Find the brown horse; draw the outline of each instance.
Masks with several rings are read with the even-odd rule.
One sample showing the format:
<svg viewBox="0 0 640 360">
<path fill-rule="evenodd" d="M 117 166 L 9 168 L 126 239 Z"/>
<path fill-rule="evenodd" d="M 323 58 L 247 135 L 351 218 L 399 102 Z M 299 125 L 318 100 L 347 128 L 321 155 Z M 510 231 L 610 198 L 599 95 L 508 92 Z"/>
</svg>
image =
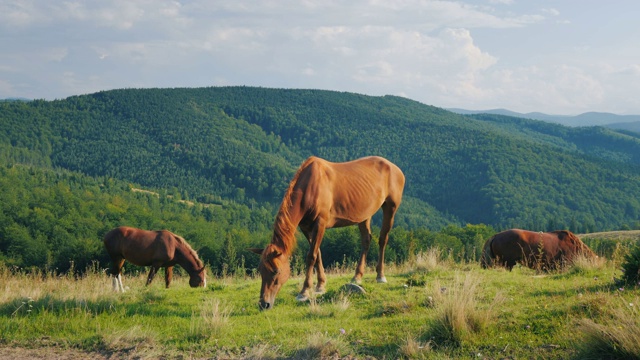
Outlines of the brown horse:
<svg viewBox="0 0 640 360">
<path fill-rule="evenodd" d="M 128 227 L 118 227 L 108 232 L 105 236 L 103 242 L 112 262 L 110 271 L 113 277 L 113 286 L 116 291 L 124 291 L 121 278 L 121 273 L 125 260 L 139 266 L 151 266 L 146 285 L 150 284 L 159 268 L 164 266 L 166 287 L 169 287 L 172 277 L 174 264 L 180 264 L 190 275 L 190 287 L 206 287 L 206 279 L 203 262 L 199 259 L 197 254 L 183 238 L 166 230 L 156 231 L 150 231 Z"/>
<path fill-rule="evenodd" d="M 486 241 L 481 258 L 481 267 L 486 268 L 496 265 L 503 266 L 510 270 L 518 263 L 531 268 L 548 271 L 564 267 L 577 255 L 592 257 L 597 256 L 578 237 L 568 230 L 564 230 L 548 232 L 538 232 L 516 229 L 511 229 L 499 233 Z"/>
<path fill-rule="evenodd" d="M 271 308 L 280 289 L 290 276 L 290 258 L 296 243 L 295 232 L 298 225 L 310 244 L 310 248 L 306 258 L 306 276 L 302 289 L 297 297 L 300 302 L 309 299 L 312 283 L 312 274 L 315 267 L 317 275 L 316 292 L 325 292 L 326 278 L 321 258 L 320 245 L 326 229 L 358 224 L 361 235 L 362 249 L 353 281 L 360 284 L 365 269 L 366 257 L 372 237 L 370 228 L 371 218 L 381 207 L 383 211 L 383 218 L 379 241 L 379 255 L 377 267 L 377 282 L 387 282 L 384 273 L 384 256 L 390 230 L 393 224 L 396 211 L 401 202 L 405 179 L 401 170 L 395 165 L 384 158 L 372 156 L 342 163 L 334 163 L 315 157 L 311 157 L 304 161 L 293 178 L 286 192 L 275 220 L 272 239 L 265 249 L 250 249 L 261 255 L 259 269 L 262 279 L 259 305 L 262 310 Z"/>
</svg>

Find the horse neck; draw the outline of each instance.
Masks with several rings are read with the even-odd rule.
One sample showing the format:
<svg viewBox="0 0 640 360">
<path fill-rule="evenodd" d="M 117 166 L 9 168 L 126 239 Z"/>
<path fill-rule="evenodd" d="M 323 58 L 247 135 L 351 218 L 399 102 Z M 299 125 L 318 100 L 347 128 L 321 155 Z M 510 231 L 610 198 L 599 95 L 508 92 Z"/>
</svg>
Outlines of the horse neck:
<svg viewBox="0 0 640 360">
<path fill-rule="evenodd" d="M 176 262 L 182 267 L 190 274 L 197 272 L 201 268 L 199 263 L 192 252 L 190 248 L 183 243 L 179 243 L 176 247 Z"/>
</svg>

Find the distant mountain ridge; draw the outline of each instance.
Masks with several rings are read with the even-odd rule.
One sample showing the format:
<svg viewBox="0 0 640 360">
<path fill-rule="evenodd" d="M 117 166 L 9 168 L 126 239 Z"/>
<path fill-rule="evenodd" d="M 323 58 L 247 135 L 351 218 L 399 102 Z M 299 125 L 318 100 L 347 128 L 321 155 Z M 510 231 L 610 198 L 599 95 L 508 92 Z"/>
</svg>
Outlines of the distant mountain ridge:
<svg viewBox="0 0 640 360">
<path fill-rule="evenodd" d="M 588 112 L 573 116 L 571 115 L 551 115 L 538 112 L 520 113 L 504 109 L 476 110 L 470 110 L 455 108 L 450 108 L 449 111 L 460 114 L 467 115 L 485 113 L 545 121 L 574 127 L 583 126 L 603 126 L 618 129 L 622 129 L 634 131 L 640 131 L 640 115 L 619 115 L 611 113 L 599 112 Z"/>
</svg>

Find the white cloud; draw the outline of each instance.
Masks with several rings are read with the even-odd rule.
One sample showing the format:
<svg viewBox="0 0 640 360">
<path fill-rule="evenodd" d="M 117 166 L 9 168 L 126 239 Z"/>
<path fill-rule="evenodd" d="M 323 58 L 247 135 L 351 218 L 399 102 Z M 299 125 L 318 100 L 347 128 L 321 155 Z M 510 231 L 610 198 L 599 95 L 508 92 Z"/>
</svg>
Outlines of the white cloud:
<svg viewBox="0 0 640 360">
<path fill-rule="evenodd" d="M 602 52 L 592 36 L 573 39 L 561 45 L 555 41 L 566 33 L 579 34 L 584 22 L 565 2 L 541 9 L 535 3 L 501 0 L 428 1 L 424 0 L 284 1 L 234 1 L 112 0 L 96 1 L 0 0 L 0 31 L 7 35 L 0 38 L 0 47 L 11 50 L 0 52 L 0 98 L 14 96 L 56 98 L 82 93 L 124 87 L 200 86 L 237 84 L 282 87 L 322 88 L 371 94 L 401 94 L 423 102 L 445 107 L 511 107 L 517 111 L 574 111 L 598 104 L 604 108 L 615 102 L 619 107 L 640 109 L 640 105 L 632 105 L 631 93 L 638 94 L 638 76 L 632 62 L 640 56 L 630 42 L 614 41 L 628 35 L 610 35 L 611 48 Z M 608 17 L 601 16 L 599 21 L 604 31 Z M 626 44 L 622 52 L 613 46 L 617 43 Z M 634 33 L 634 28 L 627 25 L 626 34 Z"/>
</svg>

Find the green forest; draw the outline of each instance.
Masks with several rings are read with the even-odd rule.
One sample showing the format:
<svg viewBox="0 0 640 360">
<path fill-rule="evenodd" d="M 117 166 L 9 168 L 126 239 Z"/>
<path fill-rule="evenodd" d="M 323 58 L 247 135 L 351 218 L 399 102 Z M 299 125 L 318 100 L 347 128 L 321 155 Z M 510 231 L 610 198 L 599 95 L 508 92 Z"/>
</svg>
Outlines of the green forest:
<svg viewBox="0 0 640 360">
<path fill-rule="evenodd" d="M 531 120 L 483 114 L 465 116 L 396 96 L 377 97 L 329 91 L 230 87 L 186 89 L 131 89 L 115 90 L 51 101 L 0 101 L 0 263 L 21 267 L 33 266 L 60 272 L 107 264 L 100 238 L 110 229 L 123 224 L 148 229 L 166 228 L 185 237 L 216 273 L 252 271 L 258 258 L 246 250 L 269 242 L 274 217 L 287 184 L 302 161 L 312 154 L 333 161 L 345 161 L 368 155 L 384 156 L 398 165 L 406 175 L 405 195 L 389 243 L 388 261 L 402 262 L 418 250 L 437 245 L 459 259 L 475 259 L 485 239 L 495 232 L 514 227 L 536 230 L 569 229 L 577 233 L 640 228 L 640 135 L 598 127 L 573 128 Z M 356 227 L 328 231 L 323 242 L 323 257 L 327 266 L 353 261 L 360 245 Z M 299 255 L 305 251 L 306 241 L 301 241 L 292 266 L 301 268 Z M 372 245 L 369 259 L 375 259 L 376 247 Z"/>
</svg>

